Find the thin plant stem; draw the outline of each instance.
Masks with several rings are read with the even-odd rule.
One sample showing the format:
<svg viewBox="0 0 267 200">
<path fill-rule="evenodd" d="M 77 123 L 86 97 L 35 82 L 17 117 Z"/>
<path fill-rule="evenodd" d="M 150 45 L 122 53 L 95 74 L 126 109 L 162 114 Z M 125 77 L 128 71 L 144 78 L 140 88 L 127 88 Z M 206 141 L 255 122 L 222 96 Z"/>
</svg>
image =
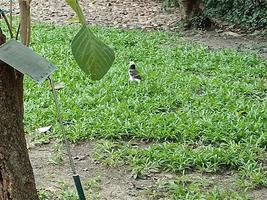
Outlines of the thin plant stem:
<svg viewBox="0 0 267 200">
<path fill-rule="evenodd" d="M 7 26 L 10 34 L 10 37 L 13 38 L 13 35 L 12 28 L 4 12 L 2 12 L 2 15 Z"/>
<path fill-rule="evenodd" d="M 12 12 L 13 8 L 13 2 L 14 1 L 10 0 L 10 27 L 12 31 L 13 25 L 13 10 Z"/>
<path fill-rule="evenodd" d="M 17 30 L 15 39 L 18 40 L 20 31 L 21 24 L 19 23 Z"/>
</svg>

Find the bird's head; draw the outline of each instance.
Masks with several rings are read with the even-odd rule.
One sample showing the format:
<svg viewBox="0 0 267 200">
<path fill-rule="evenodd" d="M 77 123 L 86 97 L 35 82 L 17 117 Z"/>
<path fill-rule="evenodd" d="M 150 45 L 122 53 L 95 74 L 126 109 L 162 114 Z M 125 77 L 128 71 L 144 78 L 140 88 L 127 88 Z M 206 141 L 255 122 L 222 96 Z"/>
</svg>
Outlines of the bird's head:
<svg viewBox="0 0 267 200">
<path fill-rule="evenodd" d="M 130 61 L 129 65 L 129 69 L 136 69 L 135 63 L 132 61 Z"/>
</svg>

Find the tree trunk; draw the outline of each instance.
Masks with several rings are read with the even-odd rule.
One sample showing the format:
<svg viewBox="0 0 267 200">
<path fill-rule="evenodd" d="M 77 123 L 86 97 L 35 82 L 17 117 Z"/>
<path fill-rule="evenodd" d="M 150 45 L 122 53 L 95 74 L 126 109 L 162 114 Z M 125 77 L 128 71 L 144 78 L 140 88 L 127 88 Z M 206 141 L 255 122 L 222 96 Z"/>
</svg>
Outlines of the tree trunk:
<svg viewBox="0 0 267 200">
<path fill-rule="evenodd" d="M 182 13 L 182 20 L 186 21 L 190 21 L 193 17 L 199 15 L 202 11 L 200 7 L 201 1 L 202 0 L 180 0 L 180 6 Z"/>
<path fill-rule="evenodd" d="M 206 16 L 204 16 L 203 11 L 202 0 L 180 0 L 180 3 L 181 17 L 184 24 L 184 27 L 187 29 L 191 28 L 191 26 L 195 26 L 196 28 L 209 29 L 214 25 L 210 18 Z"/>
<path fill-rule="evenodd" d="M 37 200 L 38 198 L 32 167 L 31 166 L 27 149 L 23 123 L 23 75 L 6 64 L 0 61 L 0 200 Z M 0 27 L 0 44 L 5 42 L 4 36 Z"/>
</svg>

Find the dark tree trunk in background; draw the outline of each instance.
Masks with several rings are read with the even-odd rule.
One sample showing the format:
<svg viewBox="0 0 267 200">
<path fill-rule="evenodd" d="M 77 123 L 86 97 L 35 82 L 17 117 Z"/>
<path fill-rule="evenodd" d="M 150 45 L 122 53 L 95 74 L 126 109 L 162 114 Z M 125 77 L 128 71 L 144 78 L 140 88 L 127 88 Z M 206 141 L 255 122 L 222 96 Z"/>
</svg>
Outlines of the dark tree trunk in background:
<svg viewBox="0 0 267 200">
<path fill-rule="evenodd" d="M 25 137 L 23 123 L 23 75 L 16 71 L 11 67 L 0 61 L 0 200 L 37 200 L 38 198 L 33 172 L 30 162 Z M 0 44 L 4 43 L 5 40 L 0 27 Z"/>
<path fill-rule="evenodd" d="M 213 25 L 210 19 L 206 16 L 204 16 L 203 11 L 202 0 L 180 0 L 180 4 L 181 16 L 183 22 L 186 29 L 191 28 L 192 25 L 198 28 L 208 29 Z"/>
<path fill-rule="evenodd" d="M 180 0 L 180 5 L 182 13 L 182 20 L 187 21 L 188 21 L 193 17 L 199 15 L 202 11 L 200 7 L 201 3 L 201 0 Z"/>
</svg>

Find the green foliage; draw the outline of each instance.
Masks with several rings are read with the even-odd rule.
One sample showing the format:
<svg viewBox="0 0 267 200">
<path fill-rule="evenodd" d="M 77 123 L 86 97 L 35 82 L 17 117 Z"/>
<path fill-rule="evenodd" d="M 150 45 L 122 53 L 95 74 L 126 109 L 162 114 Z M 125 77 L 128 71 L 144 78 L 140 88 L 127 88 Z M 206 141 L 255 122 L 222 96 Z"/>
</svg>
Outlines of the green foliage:
<svg viewBox="0 0 267 200">
<path fill-rule="evenodd" d="M 109 165 L 131 164 L 135 174 L 144 174 L 148 173 L 150 169 L 159 169 L 174 172 L 180 172 L 187 170 L 197 169 L 203 172 L 217 172 L 225 168 L 239 170 L 243 181 L 246 180 L 247 184 L 242 186 L 252 188 L 259 185 L 267 186 L 267 175 L 264 171 L 264 168 L 261 164 L 266 156 L 266 153 L 261 148 L 257 147 L 253 144 L 229 143 L 223 143 L 217 146 L 207 145 L 199 143 L 188 142 L 182 143 L 171 143 L 155 144 L 145 148 L 137 148 L 129 144 L 121 143 L 114 143 L 105 141 L 100 143 L 97 148 L 96 158 L 104 162 Z"/>
<path fill-rule="evenodd" d="M 249 1 L 241 0 L 203 0 L 204 12 L 203 16 L 221 17 L 220 18 L 233 23 L 244 26 L 252 30 L 255 29 L 266 29 L 267 25 L 267 0 L 257 0 Z M 164 6 L 179 6 L 179 0 L 164 0 Z"/>
<path fill-rule="evenodd" d="M 58 188 L 44 189 L 39 189 L 38 193 L 39 195 L 40 200 L 48 200 L 46 199 L 53 200 L 59 200 L 57 199 L 64 200 L 78 200 L 78 196 L 76 194 L 68 184 L 63 181 L 58 181 L 59 185 Z"/>
<path fill-rule="evenodd" d="M 231 50 L 225 50 L 211 51 L 206 47 L 189 44 L 180 40 L 178 34 L 157 31 L 151 32 L 144 32 L 136 30 L 124 30 L 109 28 L 93 28 L 94 32 L 104 40 L 113 45 L 117 51 L 117 59 L 110 71 L 101 81 L 93 82 L 80 72 L 71 56 L 69 42 L 78 28 L 74 26 L 62 27 L 56 27 L 48 25 L 34 25 L 33 30 L 33 40 L 32 47 L 57 65 L 59 69 L 54 75 L 55 82 L 65 82 L 65 87 L 59 91 L 59 95 L 69 139 L 75 141 L 87 138 L 102 138 L 115 140 L 115 142 L 103 142 L 98 147 L 98 158 L 108 164 L 130 164 L 137 176 L 145 174 L 151 169 L 155 169 L 177 172 L 193 169 L 208 172 L 216 172 L 226 169 L 236 169 L 240 175 L 240 187 L 248 189 L 258 186 L 266 186 L 266 170 L 263 163 L 266 158 L 267 114 L 266 87 L 267 61 L 260 58 L 255 54 L 241 53 Z M 32 133 L 36 128 L 53 124 L 53 128 L 46 138 L 61 137 L 59 128 L 56 122 L 56 114 L 51 92 L 48 84 L 37 85 L 26 77 L 25 84 L 25 125 L 27 132 Z M 139 84 L 130 83 L 127 71 L 129 60 L 135 60 L 143 81 Z M 156 143 L 139 148 L 116 141 L 138 139 Z"/>
<path fill-rule="evenodd" d="M 91 30 L 87 26 L 83 26 L 79 32 L 77 34 L 73 40 L 71 46 L 73 55 L 81 69 L 87 74 L 90 75 L 91 80 L 100 80 L 108 71 L 112 65 L 113 62 L 115 58 L 115 54 L 113 50 L 106 45 L 100 40 L 96 37 L 94 35 Z"/>
<path fill-rule="evenodd" d="M 113 50 L 96 37 L 87 25 L 85 17 L 79 4 L 77 0 L 65 0 L 75 12 L 79 19 L 82 25 L 82 27 L 78 33 L 77 33 L 72 42 L 71 47 L 73 55 L 80 68 L 88 75 L 89 75 L 92 80 L 100 80 L 109 70 L 113 63 L 115 58 L 115 54 Z"/>
<path fill-rule="evenodd" d="M 161 183 L 159 182 L 157 188 L 156 186 L 157 190 L 154 193 L 155 199 L 162 199 L 159 197 L 166 196 L 169 198 L 167 199 L 178 200 L 232 200 L 248 200 L 249 198 L 242 192 L 238 192 L 232 189 L 229 189 L 223 188 L 223 190 L 216 187 L 211 188 L 211 183 L 202 178 L 203 179 L 194 180 L 194 178 L 189 176 L 183 175 L 178 178 L 174 180 L 166 181 Z"/>
<path fill-rule="evenodd" d="M 96 177 L 88 179 L 85 184 L 85 190 L 87 194 L 87 199 L 92 200 L 97 200 L 101 199 L 100 195 L 101 187 L 101 179 L 100 175 L 97 175 Z"/>
<path fill-rule="evenodd" d="M 179 175 L 177 180 L 173 180 L 157 185 L 152 193 L 156 200 L 163 194 L 173 198 L 170 199 L 245 199 L 249 199 L 245 196 L 249 190 L 263 186 L 267 187 L 267 175 L 266 170 L 262 164 L 266 156 L 264 150 L 255 147 L 254 144 L 238 144 L 236 143 L 222 144 L 216 147 L 210 145 L 206 146 L 200 143 L 169 143 L 148 145 L 139 147 L 133 142 L 118 142 L 102 141 L 98 143 L 96 150 L 96 159 L 100 160 L 105 164 L 114 166 L 130 164 L 133 170 L 133 177 L 139 178 L 143 178 L 151 172 L 155 171 L 157 172 L 162 170 L 172 172 L 187 174 L 197 170 L 203 173 L 217 172 L 222 173 L 227 169 L 238 171 L 239 176 L 232 180 L 227 184 L 229 188 L 215 188 L 219 185 L 215 182 L 205 181 L 205 177 L 200 175 L 197 181 L 189 177 Z M 228 189 L 232 186 L 228 185 L 231 184 L 235 188 Z M 241 195 L 239 191 L 244 191 Z M 218 178 L 217 182 L 222 181 Z"/>
<path fill-rule="evenodd" d="M 206 48 L 182 43 L 176 35 L 162 32 L 155 32 L 145 33 L 138 31 L 127 31 L 112 29 L 93 29 L 100 35 L 118 49 L 118 60 L 105 80 L 92 84 L 76 67 L 70 55 L 69 41 L 77 27 L 59 27 L 55 29 L 50 26 L 35 26 L 33 33 L 33 48 L 56 64 L 60 69 L 55 74 L 55 79 L 65 83 L 66 87 L 58 92 L 64 109 L 64 119 L 69 122 L 68 130 L 70 139 L 75 140 L 88 137 L 109 138 L 142 138 L 161 141 L 197 141 L 202 140 L 206 144 L 217 144 L 225 141 L 246 142 L 250 140 L 258 142 L 258 146 L 262 147 L 266 145 L 266 112 L 263 111 L 267 109 L 265 79 L 267 71 L 265 61 L 252 54 L 242 54 L 229 50 L 211 52 Z M 49 89 L 26 80 L 25 107 L 25 124 L 30 132 L 39 127 L 54 124 L 54 106 Z M 127 65 L 130 59 L 136 59 L 139 71 L 145 80 L 138 85 L 128 83 Z M 57 134 L 57 127 L 53 128 L 52 133 Z"/>
<path fill-rule="evenodd" d="M 207 10 L 207 11 L 210 15 L 222 17 L 224 19 L 228 20 L 237 24 L 243 25 L 249 28 L 253 29 L 257 29 L 266 28 L 267 26 L 267 1 L 265 0 L 243 1 L 245 0 L 205 0 L 205 6 Z"/>
</svg>

